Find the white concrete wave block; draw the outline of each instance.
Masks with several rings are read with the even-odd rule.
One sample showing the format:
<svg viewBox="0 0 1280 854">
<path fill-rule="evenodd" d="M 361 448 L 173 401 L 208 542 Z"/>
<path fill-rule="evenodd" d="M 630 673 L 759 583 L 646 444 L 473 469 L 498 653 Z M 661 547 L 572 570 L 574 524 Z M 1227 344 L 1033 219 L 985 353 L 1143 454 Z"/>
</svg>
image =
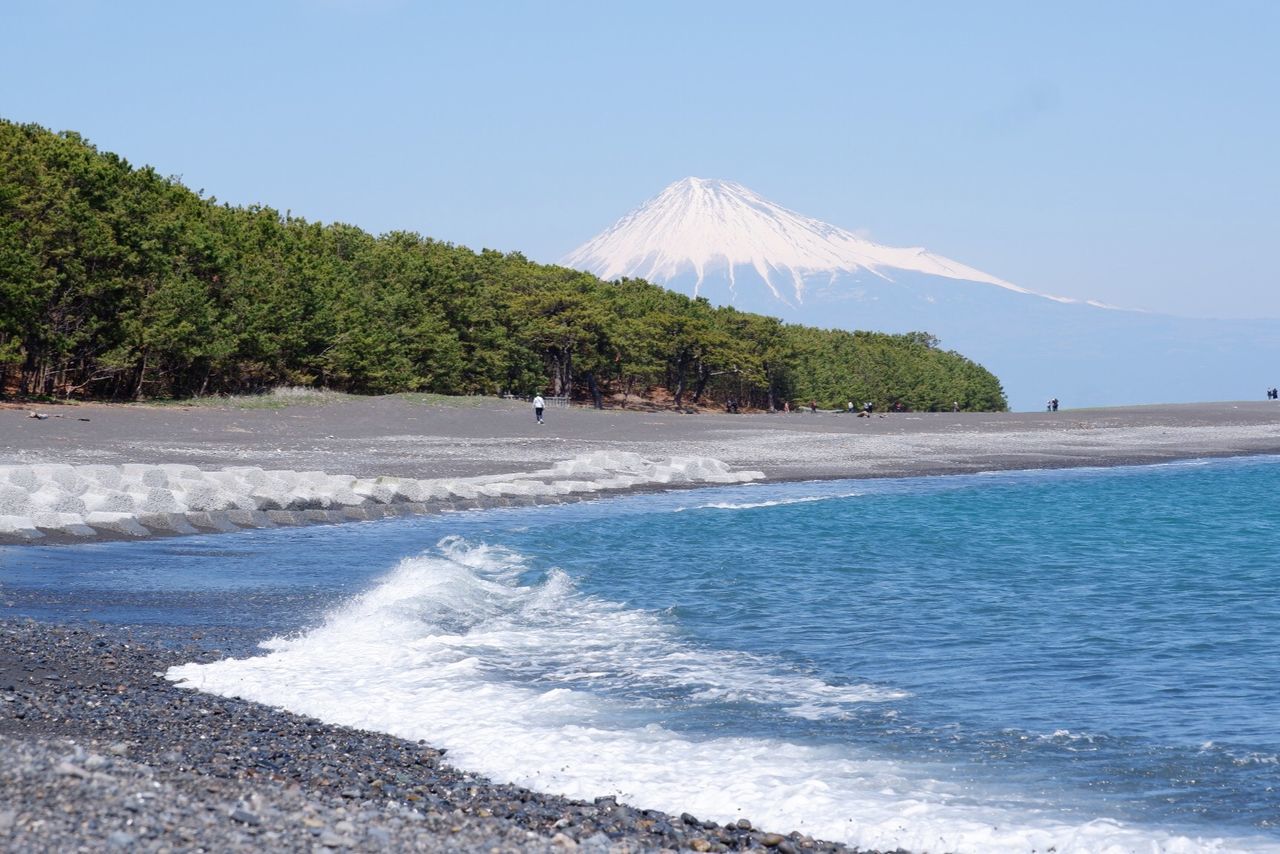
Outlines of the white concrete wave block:
<svg viewBox="0 0 1280 854">
<path fill-rule="evenodd" d="M 52 512 L 56 513 L 82 515 L 87 512 L 85 502 L 78 497 L 66 491 L 58 484 L 50 482 L 44 482 L 41 487 L 31 494 L 29 499 L 32 508 L 39 512 Z"/>
<path fill-rule="evenodd" d="M 214 483 L 199 481 L 184 482 L 183 487 L 173 492 L 176 503 L 190 511 L 211 511 L 224 509 L 231 505 L 231 496 Z"/>
<path fill-rule="evenodd" d="M 238 530 L 238 526 L 231 522 L 225 513 L 209 512 L 195 512 L 186 514 L 187 521 L 197 528 L 223 532 L 228 532 Z"/>
<path fill-rule="evenodd" d="M 559 462 L 547 469 L 525 473 L 449 479 L 390 477 L 365 478 L 317 471 L 268 470 L 246 466 L 209 471 L 178 464 L 151 465 L 143 464 L 69 466 L 62 464 L 0 466 L 0 539 L 36 540 L 47 532 L 83 537 L 104 533 L 139 537 L 149 532 L 178 533 L 329 521 L 378 518 L 412 511 L 429 502 L 487 498 L 585 495 L 598 492 L 667 484 L 747 482 L 765 477 L 761 472 L 734 471 L 722 461 L 703 457 L 677 457 L 653 462 L 631 452 L 600 451 Z"/>
<path fill-rule="evenodd" d="M 394 500 L 395 490 L 393 486 L 375 481 L 362 481 L 357 482 L 352 489 L 355 494 L 377 503 L 384 504 L 389 503 Z"/>
<path fill-rule="evenodd" d="M 40 480 L 30 466 L 13 466 L 6 467 L 5 478 L 12 485 L 28 491 L 32 491 L 38 488 Z"/>
<path fill-rule="evenodd" d="M 32 514 L 31 520 L 35 527 L 45 532 L 81 537 L 91 537 L 97 533 L 91 528 L 84 524 L 84 518 L 80 514 L 43 511 Z"/>
<path fill-rule="evenodd" d="M 149 536 L 152 532 L 139 523 L 136 517 L 128 513 L 104 512 L 89 512 L 85 518 L 85 523 L 96 530 L 125 535 L 141 537 Z"/>
<path fill-rule="evenodd" d="M 38 530 L 29 516 L 11 515 L 0 515 L 0 535 L 15 539 L 30 540 L 40 539 L 45 535 Z"/>
<path fill-rule="evenodd" d="M 176 534 L 193 534 L 199 531 L 186 519 L 185 514 L 173 512 L 156 512 L 154 513 L 142 513 L 137 517 L 140 524 L 151 531 Z"/>
<path fill-rule="evenodd" d="M 31 510 L 30 492 L 9 482 L 0 483 L 0 516 L 14 517 L 14 518 L 27 516 Z"/>
<path fill-rule="evenodd" d="M 460 480 L 448 482 L 447 487 L 452 496 L 469 500 L 476 498 L 479 494 L 477 485 Z"/>
<path fill-rule="evenodd" d="M 90 465 L 81 467 L 80 474 L 88 481 L 97 485 L 100 489 L 119 490 L 123 477 L 123 473 L 120 467 L 104 465 Z"/>
<path fill-rule="evenodd" d="M 170 490 L 161 486 L 152 486 L 143 493 L 141 499 L 137 504 L 137 509 L 140 514 L 171 513 L 179 512 L 184 509 L 178 500 L 176 495 Z"/>
<path fill-rule="evenodd" d="M 89 512 L 133 513 L 136 509 L 136 503 L 133 497 L 127 493 L 116 490 L 92 490 L 84 494 L 83 499 Z"/>
</svg>

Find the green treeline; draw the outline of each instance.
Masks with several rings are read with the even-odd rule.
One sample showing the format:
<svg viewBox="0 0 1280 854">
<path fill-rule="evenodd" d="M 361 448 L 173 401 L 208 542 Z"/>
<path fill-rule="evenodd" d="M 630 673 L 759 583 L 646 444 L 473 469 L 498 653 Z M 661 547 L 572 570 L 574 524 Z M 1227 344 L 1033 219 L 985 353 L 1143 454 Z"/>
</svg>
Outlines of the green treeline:
<svg viewBox="0 0 1280 854">
<path fill-rule="evenodd" d="M 0 392 L 121 399 L 243 392 L 289 383 L 366 393 L 420 390 L 454 394 L 544 391 L 602 401 L 607 395 L 665 387 L 679 405 L 736 399 L 744 406 L 771 407 L 813 399 L 825 407 L 869 400 L 883 406 L 996 410 L 1007 408 L 999 383 L 988 371 L 958 354 L 940 350 L 931 336 L 817 330 L 709 304 L 636 279 L 607 283 L 585 273 L 531 262 L 518 253 L 476 252 L 402 231 L 375 237 L 352 225 L 311 223 L 264 207 L 229 207 L 87 143 L 79 136 L 0 120 Z"/>
</svg>

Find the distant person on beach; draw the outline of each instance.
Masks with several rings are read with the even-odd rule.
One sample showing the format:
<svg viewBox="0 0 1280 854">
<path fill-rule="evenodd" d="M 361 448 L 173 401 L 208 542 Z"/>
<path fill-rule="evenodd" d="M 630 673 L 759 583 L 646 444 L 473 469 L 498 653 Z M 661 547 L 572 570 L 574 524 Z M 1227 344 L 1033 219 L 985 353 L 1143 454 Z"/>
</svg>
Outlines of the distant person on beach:
<svg viewBox="0 0 1280 854">
<path fill-rule="evenodd" d="M 855 403 L 851 400 L 847 402 L 847 412 L 852 414 L 855 410 Z"/>
<path fill-rule="evenodd" d="M 542 425 L 544 422 L 543 417 L 545 406 L 545 402 L 542 396 L 539 394 L 534 396 L 533 401 L 533 406 L 537 423 Z"/>
<path fill-rule="evenodd" d="M 953 401 L 953 412 L 959 412 L 960 408 L 959 402 L 957 401 Z"/>
<path fill-rule="evenodd" d="M 1059 402 L 1057 398 L 1054 398 L 1050 401 L 1051 411 L 1055 412 L 1058 411 L 1059 406 Z"/>
<path fill-rule="evenodd" d="M 816 413 L 817 407 L 816 400 L 811 400 L 809 405 L 810 407 L 811 413 Z"/>
</svg>

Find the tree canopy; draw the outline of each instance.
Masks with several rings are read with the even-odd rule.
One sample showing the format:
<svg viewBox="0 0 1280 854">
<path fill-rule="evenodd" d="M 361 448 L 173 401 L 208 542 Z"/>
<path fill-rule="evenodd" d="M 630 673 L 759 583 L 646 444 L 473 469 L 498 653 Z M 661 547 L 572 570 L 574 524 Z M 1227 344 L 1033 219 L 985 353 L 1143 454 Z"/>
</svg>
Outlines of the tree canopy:
<svg viewBox="0 0 1280 854">
<path fill-rule="evenodd" d="M 712 402 L 774 408 L 789 400 L 841 406 L 849 400 L 918 409 L 1005 409 L 1006 400 L 994 375 L 922 332 L 905 335 L 814 329 L 707 303 L 634 278 L 610 282 L 571 269 L 531 262 L 519 253 L 479 252 L 401 230 L 376 237 L 352 225 L 313 223 L 263 206 L 228 206 L 110 153 L 100 152 L 77 134 L 0 120 L 0 387 L 23 395 L 126 399 L 253 391 L 289 383 L 373 394 L 417 390 L 454 394 L 547 392 L 601 402 L 609 395 L 665 388 L 676 406 Z"/>
</svg>

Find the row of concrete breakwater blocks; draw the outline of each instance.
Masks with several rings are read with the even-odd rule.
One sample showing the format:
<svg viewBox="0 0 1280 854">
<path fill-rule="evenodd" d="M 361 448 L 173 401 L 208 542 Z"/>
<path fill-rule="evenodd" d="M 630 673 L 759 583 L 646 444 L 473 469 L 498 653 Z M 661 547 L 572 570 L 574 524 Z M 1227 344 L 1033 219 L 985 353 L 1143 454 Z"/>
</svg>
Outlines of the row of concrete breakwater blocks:
<svg viewBox="0 0 1280 854">
<path fill-rule="evenodd" d="M 553 499 L 648 486 L 741 483 L 763 478 L 761 471 L 733 471 L 724 462 L 706 457 L 675 457 L 655 462 L 630 453 L 600 452 L 559 462 L 546 469 L 523 473 L 447 479 L 385 477 L 365 478 L 314 471 L 266 470 L 252 466 L 206 471 L 193 466 L 172 464 L 74 465 L 61 464 L 0 466 L 0 541 L 34 541 L 53 535 L 56 539 L 184 534 L 255 527 L 368 519 L 405 512 L 429 511 L 432 507 L 500 503 L 505 499 Z"/>
</svg>

